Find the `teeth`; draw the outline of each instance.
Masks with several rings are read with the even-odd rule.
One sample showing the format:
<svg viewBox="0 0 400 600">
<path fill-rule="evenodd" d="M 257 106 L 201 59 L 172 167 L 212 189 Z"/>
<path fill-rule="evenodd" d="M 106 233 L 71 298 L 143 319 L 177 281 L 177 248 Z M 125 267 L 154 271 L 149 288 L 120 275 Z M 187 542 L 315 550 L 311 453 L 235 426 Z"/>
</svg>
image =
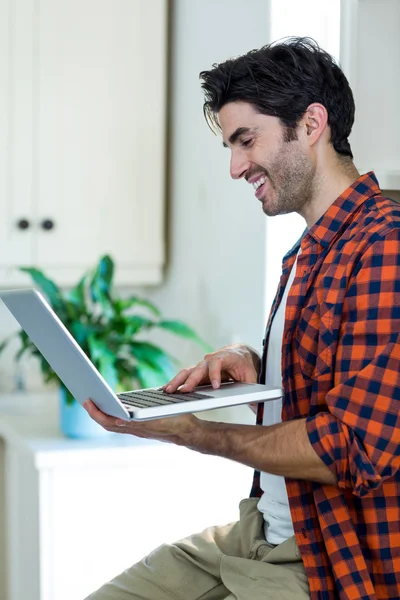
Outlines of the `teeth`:
<svg viewBox="0 0 400 600">
<path fill-rule="evenodd" d="M 257 181 L 252 184 L 254 189 L 256 190 L 264 184 L 266 180 L 266 177 L 262 176 Z"/>
</svg>

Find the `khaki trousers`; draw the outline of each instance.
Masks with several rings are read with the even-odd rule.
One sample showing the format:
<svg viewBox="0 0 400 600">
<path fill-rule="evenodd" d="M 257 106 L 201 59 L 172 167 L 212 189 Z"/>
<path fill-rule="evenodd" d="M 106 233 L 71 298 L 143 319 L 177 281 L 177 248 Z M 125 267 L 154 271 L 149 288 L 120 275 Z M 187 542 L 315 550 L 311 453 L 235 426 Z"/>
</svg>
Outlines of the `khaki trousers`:
<svg viewBox="0 0 400 600">
<path fill-rule="evenodd" d="M 258 498 L 249 498 L 240 502 L 240 521 L 220 527 L 214 527 L 170 545 L 164 545 L 89 596 L 86 600 L 273 600 L 309 600 L 309 586 L 299 550 L 294 537 L 275 547 L 264 540 L 263 517 L 257 508 Z"/>
</svg>

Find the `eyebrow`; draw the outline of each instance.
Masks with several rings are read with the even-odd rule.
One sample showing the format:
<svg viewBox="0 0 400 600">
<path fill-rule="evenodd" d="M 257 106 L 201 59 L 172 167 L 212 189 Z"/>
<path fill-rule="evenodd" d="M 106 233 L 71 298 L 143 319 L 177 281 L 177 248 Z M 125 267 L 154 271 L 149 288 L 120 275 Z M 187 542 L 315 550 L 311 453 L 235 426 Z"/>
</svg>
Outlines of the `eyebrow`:
<svg viewBox="0 0 400 600">
<path fill-rule="evenodd" d="M 239 127 L 232 133 L 228 140 L 231 145 L 235 144 L 240 136 L 244 134 L 249 133 L 254 131 L 254 128 L 244 127 Z M 222 144 L 224 148 L 227 148 L 228 146 L 229 145 L 224 142 Z"/>
</svg>

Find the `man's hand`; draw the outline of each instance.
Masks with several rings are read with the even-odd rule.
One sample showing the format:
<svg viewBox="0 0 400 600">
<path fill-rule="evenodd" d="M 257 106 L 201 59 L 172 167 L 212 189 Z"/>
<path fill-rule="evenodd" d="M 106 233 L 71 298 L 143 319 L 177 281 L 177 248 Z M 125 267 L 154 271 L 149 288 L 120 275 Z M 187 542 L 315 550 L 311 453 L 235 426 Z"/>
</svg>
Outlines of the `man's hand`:
<svg viewBox="0 0 400 600">
<path fill-rule="evenodd" d="M 336 477 L 324 463 L 311 446 L 306 429 L 306 419 L 299 419 L 282 423 L 270 427 L 215 423 L 200 419 L 191 414 L 139 422 L 127 421 L 107 415 L 100 411 L 91 400 L 87 400 L 83 405 L 89 414 L 96 422 L 109 431 L 129 434 L 139 437 L 158 440 L 184 446 L 202 453 L 225 457 L 260 470 L 290 478 L 311 480 L 327 484 L 336 484 Z M 205 357 L 196 367 L 182 371 L 164 388 L 172 393 L 181 385 L 183 391 L 189 392 L 198 384 L 211 382 L 217 388 L 224 379 L 231 378 L 241 382 L 255 383 L 258 378 L 259 359 L 256 353 L 245 346 L 237 345 L 226 347 Z"/>
<path fill-rule="evenodd" d="M 196 386 L 210 384 L 216 389 L 220 387 L 221 381 L 226 381 L 230 379 L 241 382 L 250 383 L 257 383 L 260 366 L 260 359 L 256 351 L 247 346 L 239 344 L 234 344 L 222 348 L 215 352 L 206 355 L 203 360 L 194 367 L 190 367 L 181 371 L 167 384 L 163 386 L 163 390 L 169 393 L 174 393 L 179 387 L 181 392 L 191 392 Z"/>
<path fill-rule="evenodd" d="M 107 415 L 97 408 L 91 400 L 86 400 L 83 406 L 92 418 L 100 425 L 108 431 L 113 432 L 130 434 L 142 438 L 155 439 L 180 445 L 188 443 L 194 434 L 198 420 L 195 416 L 189 414 L 145 421 L 127 421 Z"/>
<path fill-rule="evenodd" d="M 203 360 L 196 366 L 182 370 L 167 384 L 163 386 L 164 392 L 173 393 L 179 388 L 183 392 L 190 392 L 198 385 L 211 383 L 214 388 L 218 388 L 222 381 L 232 380 L 250 383 L 257 383 L 260 364 L 260 359 L 257 353 L 251 348 L 244 345 L 237 344 L 224 347 L 217 351 L 206 355 Z M 87 400 L 83 405 L 89 414 L 96 422 L 109 431 L 120 433 L 125 433 L 145 438 L 157 439 L 163 441 L 191 446 L 191 441 L 200 422 L 194 415 L 184 415 L 140 422 L 134 421 L 125 421 L 105 414 L 97 408 L 91 400 Z"/>
</svg>

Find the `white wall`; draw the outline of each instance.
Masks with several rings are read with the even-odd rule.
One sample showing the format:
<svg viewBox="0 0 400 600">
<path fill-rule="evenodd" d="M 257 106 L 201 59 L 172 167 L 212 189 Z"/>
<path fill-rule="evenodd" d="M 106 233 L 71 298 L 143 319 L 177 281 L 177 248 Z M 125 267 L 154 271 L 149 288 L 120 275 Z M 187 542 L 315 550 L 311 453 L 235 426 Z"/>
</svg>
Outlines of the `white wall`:
<svg viewBox="0 0 400 600">
<path fill-rule="evenodd" d="M 306 36 L 315 39 L 319 45 L 339 60 L 340 44 L 340 0 L 288 0 L 270 0 L 270 40 L 278 40 L 290 36 Z M 270 307 L 274 298 L 281 273 L 281 259 L 300 237 L 306 227 L 306 221 L 296 213 L 289 214 L 267 219 L 266 244 L 265 254 L 266 258 L 265 276 L 265 321 L 268 316 Z"/>
<path fill-rule="evenodd" d="M 264 268 L 265 218 L 251 189 L 246 183 L 231 181 L 229 174 L 229 152 L 222 148 L 221 138 L 213 135 L 205 122 L 202 111 L 203 99 L 199 79 L 199 71 L 210 68 L 214 63 L 245 52 L 268 42 L 268 0 L 251 0 L 244 4 L 242 0 L 175 0 L 173 16 L 171 143 L 171 180 L 169 222 L 170 255 L 165 286 L 151 294 L 170 315 L 176 314 L 188 320 L 216 347 L 241 339 L 258 347 L 262 338 L 264 305 L 263 290 Z"/>
</svg>

